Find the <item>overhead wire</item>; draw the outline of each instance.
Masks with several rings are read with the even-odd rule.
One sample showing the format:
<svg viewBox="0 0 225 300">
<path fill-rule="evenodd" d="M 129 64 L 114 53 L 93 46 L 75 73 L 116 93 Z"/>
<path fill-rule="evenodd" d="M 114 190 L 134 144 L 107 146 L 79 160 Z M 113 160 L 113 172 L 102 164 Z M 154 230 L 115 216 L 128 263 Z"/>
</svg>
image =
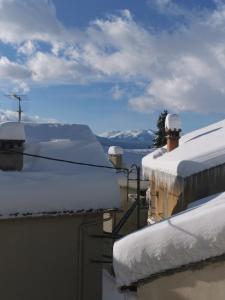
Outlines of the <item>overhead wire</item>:
<svg viewBox="0 0 225 300">
<path fill-rule="evenodd" d="M 128 171 L 130 170 L 127 168 L 118 168 L 110 166 L 103 165 L 97 164 L 87 163 L 75 161 L 68 160 L 62 159 L 46 156 L 34 154 L 24 152 L 15 150 L 14 149 L 12 150 L 3 151 L 5 152 L 13 154 L 18 154 L 26 156 L 31 157 L 39 158 L 48 160 L 55 161 L 72 164 L 87 166 L 92 167 L 101 168 L 117 170 L 121 170 L 129 172 Z"/>
<path fill-rule="evenodd" d="M 135 165 L 132 165 L 130 169 L 123 167 L 119 167 L 121 168 L 109 166 L 97 164 L 87 163 L 75 161 L 68 160 L 57 158 L 46 156 L 34 154 L 29 153 L 15 150 L 10 150 L 12 149 L 5 151 L 2 152 L 12 153 L 12 154 L 14 153 L 26 156 L 31 157 L 39 158 L 48 160 L 55 161 L 59 162 L 72 164 L 79 165 L 92 167 L 109 169 L 116 170 L 120 172 L 131 173 L 135 170 L 133 167 Z M 137 178 L 129 178 L 129 181 L 137 181 Z M 146 179 L 140 179 L 140 181 L 144 182 L 148 182 L 150 180 Z"/>
</svg>

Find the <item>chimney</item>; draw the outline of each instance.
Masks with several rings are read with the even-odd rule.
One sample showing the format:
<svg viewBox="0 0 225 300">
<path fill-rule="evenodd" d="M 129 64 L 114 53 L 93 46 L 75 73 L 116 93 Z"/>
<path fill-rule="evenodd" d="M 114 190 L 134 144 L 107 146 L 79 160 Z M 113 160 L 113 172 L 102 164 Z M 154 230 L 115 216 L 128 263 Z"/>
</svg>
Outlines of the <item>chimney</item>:
<svg viewBox="0 0 225 300">
<path fill-rule="evenodd" d="M 7 171 L 21 171 L 23 168 L 23 155 L 22 155 L 18 153 L 12 153 L 14 149 L 14 151 L 23 152 L 23 149 L 25 140 L 25 136 L 24 127 L 22 123 L 14 122 L 3 122 L 5 123 L 0 123 L 0 170 Z"/>
<path fill-rule="evenodd" d="M 165 125 L 165 129 L 167 136 L 167 152 L 169 152 L 173 150 L 179 146 L 179 142 L 181 129 L 181 121 L 179 115 L 175 114 L 169 114 L 166 116 Z"/>
<path fill-rule="evenodd" d="M 111 162 L 115 168 L 122 168 L 123 164 L 123 158 L 122 160 L 123 153 L 123 149 L 121 147 L 115 146 L 110 146 L 108 152 L 108 157 Z"/>
</svg>

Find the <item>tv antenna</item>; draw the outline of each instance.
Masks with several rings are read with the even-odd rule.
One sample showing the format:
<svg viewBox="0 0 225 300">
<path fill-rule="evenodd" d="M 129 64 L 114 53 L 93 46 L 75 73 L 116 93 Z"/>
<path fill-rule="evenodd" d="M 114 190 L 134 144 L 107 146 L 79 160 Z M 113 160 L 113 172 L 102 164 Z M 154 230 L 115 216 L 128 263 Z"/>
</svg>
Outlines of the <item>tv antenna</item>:
<svg viewBox="0 0 225 300">
<path fill-rule="evenodd" d="M 18 115 L 18 122 L 21 122 L 22 114 L 23 111 L 21 106 L 21 102 L 24 97 L 26 97 L 26 95 L 25 95 L 15 93 L 4 95 L 14 100 L 18 101 L 18 111 L 17 109 Z"/>
</svg>

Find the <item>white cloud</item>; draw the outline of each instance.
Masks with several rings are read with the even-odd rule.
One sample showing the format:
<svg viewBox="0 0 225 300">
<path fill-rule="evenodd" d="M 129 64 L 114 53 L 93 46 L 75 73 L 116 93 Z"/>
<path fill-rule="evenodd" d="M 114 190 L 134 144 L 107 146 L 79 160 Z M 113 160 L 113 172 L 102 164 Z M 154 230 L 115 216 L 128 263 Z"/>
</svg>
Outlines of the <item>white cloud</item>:
<svg viewBox="0 0 225 300">
<path fill-rule="evenodd" d="M 53 43 L 51 42 L 60 41 L 60 37 L 64 36 L 64 40 L 69 37 L 70 33 L 69 30 L 65 30 L 64 26 L 58 21 L 56 14 L 55 8 L 51 0 L 50 1 L 44 0 L 19 0 L 4 0 L 0 2 L 0 38 L 3 42 L 12 43 L 17 43 L 17 44 L 28 41 L 38 40 Z"/>
<path fill-rule="evenodd" d="M 24 122 L 41 123 L 55 123 L 58 121 L 52 118 L 43 118 L 39 116 L 31 116 L 24 114 L 22 115 L 22 119 Z M 13 121 L 17 121 L 18 119 L 18 113 L 14 111 L 8 110 L 6 110 L 0 109 L 0 122 Z"/>
<path fill-rule="evenodd" d="M 20 53 L 21 53 L 28 56 L 33 54 L 36 50 L 36 46 L 35 46 L 34 42 L 33 42 L 29 40 L 27 41 L 20 46 L 18 47 L 17 52 Z"/>
<path fill-rule="evenodd" d="M 32 74 L 33 83 L 38 84 L 43 84 L 47 85 L 54 84 L 81 84 L 88 81 L 93 80 L 92 76 L 92 72 L 84 65 L 80 63 L 73 59 L 66 58 L 64 55 L 60 57 L 50 53 L 44 53 L 39 51 L 27 61 L 27 66 Z M 96 80 L 96 75 L 94 79 Z"/>
<path fill-rule="evenodd" d="M 155 46 L 158 51 L 158 59 L 160 60 L 154 74 L 151 73 L 151 78 L 147 87 L 139 97 L 132 98 L 129 102 L 134 109 L 144 112 L 150 112 L 158 108 L 166 108 L 175 111 L 194 111 L 206 113 L 213 112 L 221 112 L 225 113 L 225 76 L 225 41 L 224 37 L 225 13 L 225 6 L 220 6 L 220 12 L 215 11 L 210 15 L 206 14 L 205 18 L 196 19 L 189 26 L 179 31 L 158 36 Z"/>
<path fill-rule="evenodd" d="M 16 81 L 19 80 L 24 80 L 30 77 L 30 72 L 27 68 L 22 65 L 11 61 L 6 57 L 2 56 L 4 57 L 0 57 L 0 78 L 5 79 L 11 79 Z"/>
<path fill-rule="evenodd" d="M 118 75 L 127 78 L 137 76 L 146 76 L 149 69 L 155 61 L 156 55 L 154 47 L 155 43 L 154 38 L 147 30 L 134 22 L 131 16 L 127 17 L 127 11 L 124 18 L 124 14 L 120 16 L 114 16 L 106 20 L 97 20 L 87 29 L 88 41 L 83 44 L 84 52 L 82 56 L 86 63 L 96 71 L 98 71 L 108 76 Z"/>
<path fill-rule="evenodd" d="M 157 32 L 137 23 L 128 10 L 124 10 L 120 14 L 93 21 L 87 28 L 80 32 L 76 29 L 68 29 L 59 22 L 53 2 L 45 0 L 36 1 L 32 0 L 0 0 L 0 40 L 17 47 L 19 55 L 14 62 L 5 57 L 0 57 L 0 80 L 8 80 L 15 84 L 26 87 L 30 84 L 76 84 L 107 80 L 115 82 L 127 82 L 135 84 L 139 82 L 139 91 L 143 87 L 139 95 L 129 101 L 130 105 L 135 109 L 144 112 L 149 112 L 157 109 L 166 108 L 176 111 L 201 111 L 204 105 L 204 111 L 225 112 L 225 23 L 225 5 L 219 3 L 216 10 L 189 19 L 188 25 L 179 27 L 171 32 Z M 175 8 L 174 13 L 182 15 L 184 11 L 172 0 L 156 0 L 156 4 L 167 9 Z M 125 95 L 119 84 L 111 90 L 114 99 L 118 99 Z M 40 46 L 39 41 L 49 43 L 50 47 L 44 50 Z"/>
<path fill-rule="evenodd" d="M 116 85 L 112 88 L 111 92 L 112 94 L 112 98 L 115 100 L 120 100 L 124 95 L 125 91 L 118 86 L 120 85 Z"/>
<path fill-rule="evenodd" d="M 189 11 L 180 5 L 178 5 L 179 1 L 171 0 L 149 0 L 147 2 L 150 8 L 152 8 L 156 9 L 159 13 L 164 14 L 170 16 L 182 16 L 188 18 L 189 18 L 193 15 L 192 14 L 190 10 Z"/>
<path fill-rule="evenodd" d="M 16 62 L 10 61 L 7 57 L 3 56 L 4 57 L 0 57 L 0 90 L 13 90 L 21 92 L 28 92 L 29 90 L 28 81 L 30 80 L 31 76 L 31 71 L 25 66 Z"/>
<path fill-rule="evenodd" d="M 29 60 L 28 65 L 32 73 L 33 80 L 39 82 L 46 82 L 48 85 L 51 81 L 55 82 L 59 82 L 64 83 L 69 82 L 76 79 L 76 69 L 77 63 L 74 61 L 70 61 L 63 58 L 58 57 L 48 53 L 37 52 L 36 55 Z"/>
</svg>

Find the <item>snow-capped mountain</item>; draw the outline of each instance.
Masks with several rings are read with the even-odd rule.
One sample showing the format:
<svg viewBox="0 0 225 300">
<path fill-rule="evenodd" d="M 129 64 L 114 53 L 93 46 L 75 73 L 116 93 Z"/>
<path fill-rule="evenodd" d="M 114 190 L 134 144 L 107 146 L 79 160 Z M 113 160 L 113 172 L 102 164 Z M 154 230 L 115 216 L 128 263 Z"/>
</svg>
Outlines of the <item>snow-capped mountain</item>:
<svg viewBox="0 0 225 300">
<path fill-rule="evenodd" d="M 108 146 L 112 145 L 119 146 L 129 149 L 130 148 L 134 149 L 149 148 L 152 146 L 152 142 L 154 134 L 152 130 L 125 130 L 123 131 L 113 131 L 105 132 L 97 136 L 97 137 L 103 146 Z"/>
</svg>

